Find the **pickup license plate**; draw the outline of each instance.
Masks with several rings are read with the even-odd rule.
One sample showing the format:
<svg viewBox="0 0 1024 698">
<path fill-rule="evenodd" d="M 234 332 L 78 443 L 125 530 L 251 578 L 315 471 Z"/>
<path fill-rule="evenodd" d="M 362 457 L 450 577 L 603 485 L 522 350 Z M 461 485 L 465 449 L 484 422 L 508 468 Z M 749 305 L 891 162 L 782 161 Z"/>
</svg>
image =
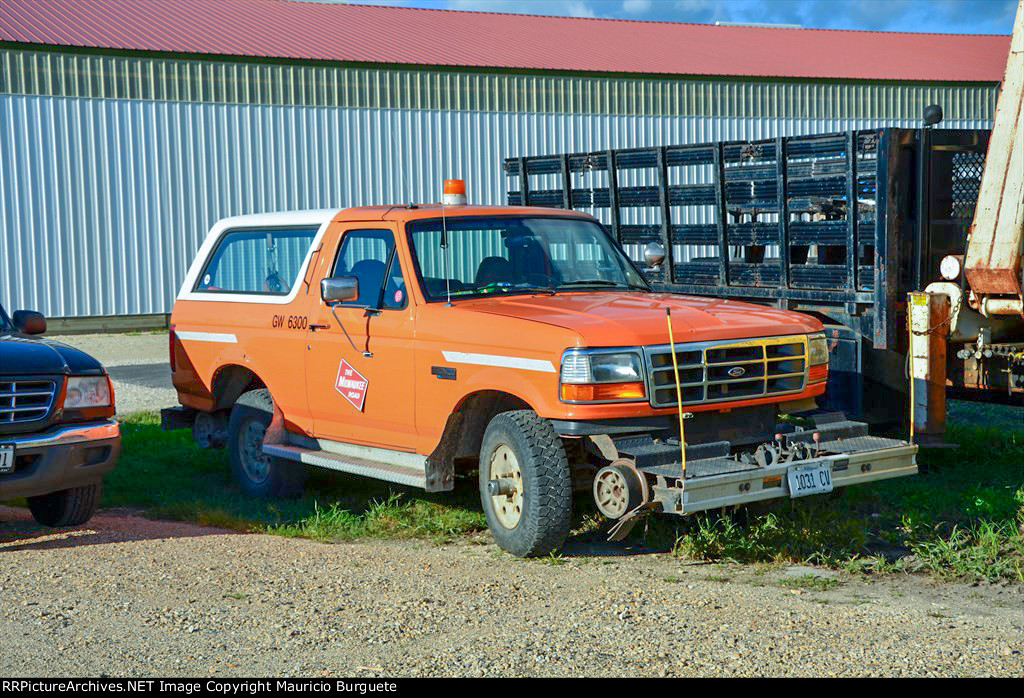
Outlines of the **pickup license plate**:
<svg viewBox="0 0 1024 698">
<path fill-rule="evenodd" d="M 4 445 L 0 444 L 0 473 L 9 473 L 14 471 L 15 465 L 15 445 Z"/>
<path fill-rule="evenodd" d="M 791 467 L 788 471 L 788 481 L 791 498 L 801 497 L 815 494 L 831 492 L 833 488 L 831 473 L 831 466 L 829 462 Z"/>
</svg>

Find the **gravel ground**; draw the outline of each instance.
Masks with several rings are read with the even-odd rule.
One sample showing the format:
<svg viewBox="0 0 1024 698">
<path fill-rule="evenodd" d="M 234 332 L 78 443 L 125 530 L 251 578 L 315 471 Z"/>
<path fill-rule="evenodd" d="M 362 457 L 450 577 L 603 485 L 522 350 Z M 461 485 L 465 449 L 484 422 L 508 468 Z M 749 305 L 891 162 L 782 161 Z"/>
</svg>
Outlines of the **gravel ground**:
<svg viewBox="0 0 1024 698">
<path fill-rule="evenodd" d="M 133 412 L 171 407 L 178 405 L 177 394 L 171 384 L 168 360 L 168 337 L 166 331 L 153 333 L 76 335 L 54 336 L 55 339 L 87 352 L 101 362 L 107 368 L 113 382 L 118 416 L 123 416 Z"/>
<path fill-rule="evenodd" d="M 225 676 L 301 675 L 305 676 L 410 675 L 449 676 L 714 676 L 725 675 L 1024 676 L 1024 587 L 945 584 L 917 576 L 890 577 L 874 582 L 803 568 L 765 568 L 684 564 L 665 555 L 645 554 L 520 561 L 499 552 L 484 534 L 476 542 L 439 547 L 416 541 L 327 544 L 145 520 L 114 512 L 101 513 L 87 527 L 58 533 L 32 525 L 23 509 L 0 508 L 0 593 L 4 632 L 0 636 L 0 675 Z M 780 580 L 802 580 L 807 573 L 827 575 L 839 585 L 824 591 L 785 587 Z"/>
</svg>

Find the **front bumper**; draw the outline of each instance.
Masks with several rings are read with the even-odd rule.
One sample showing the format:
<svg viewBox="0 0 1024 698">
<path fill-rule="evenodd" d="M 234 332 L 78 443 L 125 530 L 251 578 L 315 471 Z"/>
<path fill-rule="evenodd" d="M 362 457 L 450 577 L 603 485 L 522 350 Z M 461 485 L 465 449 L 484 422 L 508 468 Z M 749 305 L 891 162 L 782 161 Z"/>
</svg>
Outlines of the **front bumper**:
<svg viewBox="0 0 1024 698">
<path fill-rule="evenodd" d="M 106 473 L 113 469 L 119 456 L 121 444 L 120 424 L 113 420 L 103 420 L 87 423 L 57 426 L 41 433 L 12 435 L 0 435 L 0 446 L 14 445 L 15 449 L 15 468 L 13 472 L 0 473 L 0 500 L 40 495 L 99 482 Z"/>
<path fill-rule="evenodd" d="M 721 468 L 723 458 L 698 460 L 690 464 L 685 480 L 681 475 L 680 464 L 644 469 L 644 474 L 652 480 L 650 487 L 653 499 L 661 505 L 661 511 L 679 515 L 791 496 L 787 475 L 791 468 L 810 465 L 828 464 L 834 489 L 917 474 L 918 468 L 916 462 L 917 446 L 903 441 L 873 437 L 852 438 L 844 449 L 833 444 L 834 451 L 822 456 L 765 467 L 740 466 L 732 471 L 712 474 L 698 474 L 704 465 L 713 471 Z"/>
</svg>

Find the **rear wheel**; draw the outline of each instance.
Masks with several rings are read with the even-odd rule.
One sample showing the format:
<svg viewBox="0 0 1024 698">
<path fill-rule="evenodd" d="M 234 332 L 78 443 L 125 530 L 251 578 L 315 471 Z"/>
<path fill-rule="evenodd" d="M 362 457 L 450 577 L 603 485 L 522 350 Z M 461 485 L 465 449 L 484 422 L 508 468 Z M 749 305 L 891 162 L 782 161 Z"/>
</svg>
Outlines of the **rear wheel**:
<svg viewBox="0 0 1024 698">
<path fill-rule="evenodd" d="M 73 526 L 83 524 L 91 518 L 97 509 L 102 491 L 102 485 L 99 483 L 27 498 L 30 511 L 34 519 L 40 524 L 53 527 Z"/>
<path fill-rule="evenodd" d="M 482 505 L 491 531 L 500 547 L 511 554 L 526 557 L 546 554 L 558 548 L 568 536 L 572 518 L 572 477 L 563 444 L 549 422 L 529 410 L 519 410 L 499 414 L 490 421 L 483 438 L 479 463 L 479 481 Z"/>
<path fill-rule="evenodd" d="M 233 475 L 243 491 L 252 496 L 294 498 L 302 495 L 306 474 L 305 468 L 302 464 L 266 455 L 262 450 L 264 436 L 273 416 L 274 402 L 266 388 L 247 392 L 240 397 L 232 409 L 228 425 L 228 456 Z"/>
</svg>

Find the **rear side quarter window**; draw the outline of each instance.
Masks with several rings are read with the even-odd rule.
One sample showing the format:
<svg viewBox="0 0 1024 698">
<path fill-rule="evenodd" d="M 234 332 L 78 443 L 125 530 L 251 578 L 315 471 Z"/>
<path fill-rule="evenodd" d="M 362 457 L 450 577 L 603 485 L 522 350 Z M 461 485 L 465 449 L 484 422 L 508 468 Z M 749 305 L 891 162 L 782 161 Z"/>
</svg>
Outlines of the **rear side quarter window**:
<svg viewBox="0 0 1024 698">
<path fill-rule="evenodd" d="M 298 279 L 303 262 L 318 231 L 318 225 L 282 228 L 249 228 L 229 230 L 223 234 L 201 273 L 193 290 L 197 292 L 287 296 Z"/>
</svg>

